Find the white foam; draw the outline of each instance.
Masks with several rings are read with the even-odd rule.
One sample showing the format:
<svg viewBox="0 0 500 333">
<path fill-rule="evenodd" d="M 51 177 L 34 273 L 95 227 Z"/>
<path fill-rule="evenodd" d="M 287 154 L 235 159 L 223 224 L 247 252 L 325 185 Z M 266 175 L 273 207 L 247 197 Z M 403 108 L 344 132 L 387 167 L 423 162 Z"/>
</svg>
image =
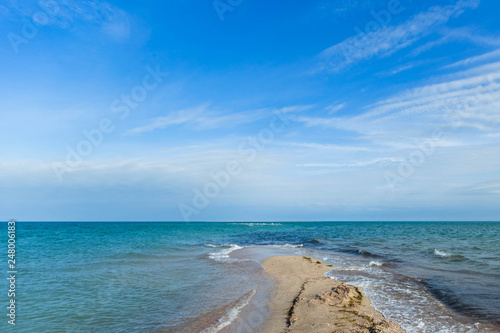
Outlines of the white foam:
<svg viewBox="0 0 500 333">
<path fill-rule="evenodd" d="M 452 317 L 444 305 L 434 298 L 423 289 L 410 280 L 406 281 L 394 280 L 392 274 L 381 270 L 377 270 L 377 274 L 360 275 L 344 272 L 346 269 L 334 269 L 324 275 L 363 288 L 364 293 L 369 297 L 374 308 L 382 313 L 389 319 L 399 323 L 406 332 L 411 333 L 474 333 L 485 332 L 472 325 L 458 322 Z"/>
<path fill-rule="evenodd" d="M 238 316 L 242 309 L 247 306 L 255 294 L 257 290 L 252 290 L 251 294 L 244 298 L 235 306 L 226 312 L 222 317 L 218 319 L 217 324 L 213 327 L 208 328 L 200 332 L 203 333 L 215 333 L 230 325 Z"/>
<path fill-rule="evenodd" d="M 451 254 L 443 251 L 437 250 L 439 249 L 434 249 L 434 255 L 441 257 L 450 257 L 453 255 Z"/>
<path fill-rule="evenodd" d="M 224 248 L 216 252 L 209 253 L 208 256 L 211 259 L 221 262 L 231 262 L 248 261 L 246 260 L 254 261 L 249 259 L 239 259 L 231 258 L 230 255 L 233 251 L 246 248 L 261 247 L 284 248 L 303 248 L 304 244 L 282 244 L 260 245 L 244 246 L 240 246 L 236 244 L 227 244 L 219 246 L 214 245 L 206 242 L 205 246 L 215 248 L 224 247 Z"/>
<path fill-rule="evenodd" d="M 336 269 L 340 271 L 366 271 L 367 269 L 367 267 L 365 266 L 357 266 L 352 265 L 348 266 L 344 266 L 337 268 Z"/>
<path fill-rule="evenodd" d="M 255 226 L 280 226 L 283 224 L 279 223 L 270 223 L 258 222 L 255 222 L 251 223 L 233 223 L 237 225 Z"/>
<path fill-rule="evenodd" d="M 379 266 L 379 267 L 383 265 L 383 263 L 378 261 L 370 261 L 369 266 Z"/>
<path fill-rule="evenodd" d="M 230 253 L 236 250 L 246 248 L 235 244 L 230 244 L 225 246 L 229 247 L 224 249 L 223 249 L 217 252 L 209 253 L 209 258 L 218 261 L 231 261 L 231 259 L 229 255 Z"/>
<path fill-rule="evenodd" d="M 272 245 L 265 245 L 265 247 L 275 247 L 292 248 L 302 248 L 303 246 L 303 244 L 295 244 L 297 245 L 291 244 L 274 244 Z"/>
</svg>

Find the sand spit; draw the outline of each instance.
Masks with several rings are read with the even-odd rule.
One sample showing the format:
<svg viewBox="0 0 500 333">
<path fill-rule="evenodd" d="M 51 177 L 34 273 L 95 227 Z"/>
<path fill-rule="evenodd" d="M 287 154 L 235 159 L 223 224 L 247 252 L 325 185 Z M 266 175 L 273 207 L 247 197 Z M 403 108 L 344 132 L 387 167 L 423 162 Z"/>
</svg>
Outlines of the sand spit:
<svg viewBox="0 0 500 333">
<path fill-rule="evenodd" d="M 290 333 L 294 332 L 329 333 L 365 332 L 370 333 L 394 333 L 405 332 L 398 324 L 388 321 L 382 314 L 371 307 L 369 299 L 363 295 L 361 288 L 344 284 L 323 275 L 334 266 L 324 264 L 316 258 L 297 256 L 275 256 L 264 261 L 263 265 L 266 273 L 276 281 L 270 306 L 271 315 L 262 333 Z"/>
</svg>

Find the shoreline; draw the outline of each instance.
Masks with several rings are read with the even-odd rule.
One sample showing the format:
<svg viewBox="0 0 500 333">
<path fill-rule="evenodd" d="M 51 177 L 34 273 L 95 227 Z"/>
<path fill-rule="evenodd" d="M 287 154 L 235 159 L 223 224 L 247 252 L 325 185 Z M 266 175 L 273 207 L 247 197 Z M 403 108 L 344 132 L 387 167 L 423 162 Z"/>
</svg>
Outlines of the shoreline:
<svg viewBox="0 0 500 333">
<path fill-rule="evenodd" d="M 364 295 L 361 288 L 345 284 L 323 275 L 334 267 L 326 264 L 317 259 L 303 256 L 286 255 L 271 257 L 262 262 L 264 273 L 275 282 L 269 305 L 270 315 L 263 327 L 262 333 L 305 332 L 325 333 L 338 332 L 360 332 L 401 333 L 405 332 L 399 325 L 386 319 L 382 314 L 371 307 L 369 298 Z"/>
</svg>

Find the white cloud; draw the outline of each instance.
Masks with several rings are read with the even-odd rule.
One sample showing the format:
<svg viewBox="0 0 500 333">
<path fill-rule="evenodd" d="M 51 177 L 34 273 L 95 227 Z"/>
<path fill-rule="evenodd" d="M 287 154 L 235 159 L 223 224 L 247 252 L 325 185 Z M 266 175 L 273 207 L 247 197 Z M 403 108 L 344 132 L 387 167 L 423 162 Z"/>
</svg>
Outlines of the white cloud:
<svg viewBox="0 0 500 333">
<path fill-rule="evenodd" d="M 388 56 L 397 51 L 411 45 L 421 38 L 428 35 L 447 22 L 451 17 L 455 17 L 463 13 L 464 9 L 477 7 L 479 0 L 462 0 L 453 5 L 445 6 L 441 7 L 437 6 L 431 8 L 426 12 L 420 13 L 416 15 L 409 20 L 397 26 L 385 26 L 375 31 L 364 34 L 351 37 L 335 45 L 328 48 L 320 53 L 319 58 L 322 63 L 322 70 L 337 71 L 355 63 L 375 57 L 383 57 Z"/>
<path fill-rule="evenodd" d="M 398 67 L 391 71 L 391 75 L 393 75 L 410 69 L 414 67 L 416 65 L 414 64 L 406 64 L 408 65 L 403 65 Z"/>
<path fill-rule="evenodd" d="M 212 129 L 222 127 L 235 127 L 240 125 L 254 122 L 269 116 L 274 111 L 278 111 L 282 113 L 294 113 L 309 109 L 312 106 L 304 105 L 300 105 L 282 108 L 278 110 L 267 108 L 224 114 L 210 109 L 208 103 L 195 107 L 171 112 L 166 116 L 151 119 L 147 125 L 141 126 L 129 130 L 123 135 L 135 135 L 160 129 L 164 129 L 170 126 L 179 125 L 186 125 L 193 129 L 199 130 Z"/>
<path fill-rule="evenodd" d="M 481 194 L 500 194 L 500 182 L 496 182 L 492 181 L 485 184 L 479 184 L 468 187 L 470 188 L 465 189 L 470 192 L 475 192 Z"/>
<path fill-rule="evenodd" d="M 342 104 L 337 104 L 331 105 L 325 108 L 328 112 L 328 114 L 332 114 L 337 112 L 342 109 L 346 106 L 346 103 L 340 103 Z"/>
<path fill-rule="evenodd" d="M 296 166 L 302 167 L 325 168 L 361 168 L 375 165 L 380 166 L 385 166 L 399 162 L 402 162 L 404 159 L 400 157 L 384 157 L 382 158 L 377 158 L 369 160 L 361 161 L 357 161 L 349 163 L 311 163 L 299 164 Z"/>
<path fill-rule="evenodd" d="M 160 117 L 155 118 L 151 120 L 149 124 L 131 129 L 126 132 L 125 135 L 133 135 L 140 134 L 153 131 L 157 129 L 163 129 L 169 126 L 174 125 L 178 125 L 187 123 L 200 122 L 202 118 L 202 114 L 207 110 L 207 104 L 193 108 L 180 110 L 171 112 L 168 116 Z"/>
<path fill-rule="evenodd" d="M 330 151 L 368 151 L 369 149 L 365 147 L 361 146 L 346 145 L 328 144 L 323 143 L 299 142 L 278 142 L 282 145 L 309 149 Z"/>
<path fill-rule="evenodd" d="M 94 0 L 92 1 L 81 1 L 59 0 L 57 1 L 42 1 L 38 2 L 22 1 L 12 1 L 9 7 L 9 11 L 5 11 L 4 15 L 17 16 L 21 16 L 30 19 L 35 19 L 42 16 L 34 16 L 35 13 L 42 12 L 46 12 L 49 21 L 43 23 L 67 29 L 78 23 L 89 24 L 100 27 L 106 34 L 115 39 L 119 40 L 123 40 L 129 37 L 131 30 L 130 17 L 125 11 L 105 1 Z"/>
<path fill-rule="evenodd" d="M 299 155 L 295 149 L 286 154 L 280 154 L 270 148 L 262 152 L 254 162 L 245 165 L 242 173 L 231 180 L 231 184 L 220 192 L 196 218 L 209 219 L 211 210 L 217 212 L 217 219 L 231 218 L 230 214 L 224 215 L 227 207 L 232 207 L 231 214 L 238 214 L 239 209 L 257 206 L 264 210 L 270 207 L 273 214 L 285 209 L 292 215 L 318 213 L 318 208 L 331 218 L 344 214 L 349 218 L 355 218 L 350 210 L 367 212 L 365 218 L 370 217 L 372 209 L 379 209 L 389 213 L 392 208 L 413 207 L 421 213 L 427 207 L 435 205 L 446 212 L 466 205 L 476 207 L 488 206 L 493 207 L 498 198 L 500 157 L 497 144 L 486 147 L 456 147 L 433 154 L 396 192 L 385 187 L 384 171 L 397 169 L 398 157 L 355 158 L 350 161 L 337 157 L 337 162 L 320 160 L 325 156 L 323 150 L 314 156 Z M 180 149 L 178 154 L 167 156 L 156 154 L 135 159 L 122 159 L 118 158 L 87 161 L 66 176 L 64 183 L 58 183 L 49 164 L 38 161 L 20 161 L 0 162 L 0 185 L 8 191 L 10 196 L 23 196 L 26 208 L 40 199 L 39 194 L 50 193 L 51 202 L 59 207 L 78 207 L 79 211 L 96 209 L 99 215 L 103 205 L 111 207 L 118 202 L 121 208 L 125 205 L 134 205 L 138 217 L 150 210 L 149 201 L 160 206 L 166 219 L 180 219 L 178 203 L 191 203 L 194 188 L 203 189 L 206 183 L 213 181 L 209 173 L 223 170 L 225 162 L 238 158 L 238 152 L 233 149 L 204 149 L 196 152 Z M 8 201 L 4 201 L 2 208 L 6 211 L 11 208 Z M 92 196 L 79 196 L 80 193 L 92 193 Z M 130 218 L 126 212 L 120 218 Z M 391 218 L 409 218 L 400 215 Z M 244 215 L 254 219 L 254 215 Z M 278 214 L 278 218 L 287 218 Z"/>
<path fill-rule="evenodd" d="M 484 34 L 475 32 L 470 29 L 471 28 L 466 27 L 466 28 L 445 29 L 441 32 L 442 37 L 436 40 L 427 43 L 415 49 L 411 54 L 412 56 L 416 56 L 435 47 L 451 42 L 456 41 L 467 41 L 478 45 L 489 46 L 493 46 L 497 47 L 500 46 L 500 38 L 493 36 L 485 36 Z"/>
<path fill-rule="evenodd" d="M 222 126 L 235 126 L 256 121 L 256 120 L 260 119 L 266 114 L 265 110 L 259 110 L 229 114 L 225 115 L 209 110 L 207 103 L 194 108 L 180 110 L 171 112 L 168 116 L 154 118 L 146 125 L 134 128 L 126 132 L 125 135 L 129 135 L 140 134 L 160 129 L 164 129 L 170 126 L 179 125 L 188 125 L 195 129 L 210 129 Z"/>
<path fill-rule="evenodd" d="M 400 207 L 410 203 L 423 207 L 436 201 L 446 202 L 448 208 L 457 204 L 456 200 L 469 201 L 471 196 L 457 197 L 463 193 L 473 195 L 497 195 L 498 187 L 490 184 L 498 184 L 498 169 L 500 162 L 497 145 L 485 148 L 461 149 L 457 147 L 442 154 L 436 154 L 408 180 L 402 190 L 406 194 L 390 199 L 387 190 L 381 189 L 385 183 L 383 174 L 387 169 L 394 168 L 401 158 L 395 157 L 384 157 L 369 159 L 359 158 L 351 162 L 295 162 L 292 174 L 289 163 L 301 158 L 295 154 L 285 156 L 269 152 L 262 155 L 253 163 L 245 166 L 244 171 L 232 180 L 231 185 L 209 204 L 220 209 L 225 205 L 240 207 L 249 203 L 278 208 L 293 207 L 293 212 L 322 203 L 331 208 L 338 206 L 355 208 L 361 206 L 384 208 L 384 204 Z M 36 161 L 0 163 L 0 183 L 7 189 L 32 188 L 80 191 L 84 189 L 100 193 L 99 198 L 88 198 L 85 202 L 86 208 L 113 201 L 111 197 L 106 198 L 106 192 L 119 188 L 125 198 L 135 198 L 138 192 L 150 199 L 161 194 L 173 202 L 173 210 L 168 212 L 168 217 L 175 219 L 177 213 L 175 205 L 181 202 L 191 202 L 194 187 L 201 188 L 211 179 L 208 172 L 223 170 L 224 163 L 237 157 L 238 153 L 233 150 L 215 150 L 211 149 L 194 153 L 182 153 L 166 157 L 159 156 L 129 159 L 96 160 L 86 162 L 66 176 L 64 183 L 59 184 L 49 165 Z M 328 173 L 312 173 L 306 169 L 326 169 Z M 80 200 L 67 197 L 67 202 Z M 429 192 L 429 187 L 440 191 Z M 26 179 L 26 175 L 37 180 Z M 333 174 L 331 169 L 339 169 Z"/>
<path fill-rule="evenodd" d="M 491 143 L 495 142 L 494 134 L 500 132 L 500 62 L 479 66 L 455 73 L 433 78 L 431 82 L 438 82 L 396 93 L 390 97 L 365 107 L 366 111 L 356 116 L 319 117 L 304 115 L 298 115 L 292 119 L 309 127 L 331 128 L 350 131 L 359 134 L 361 138 L 370 142 L 369 148 L 378 145 L 389 147 L 396 147 L 401 144 L 401 139 L 408 142 L 426 140 L 436 128 L 451 134 L 446 140 L 462 146 Z"/>
<path fill-rule="evenodd" d="M 303 111 L 308 110 L 314 107 L 314 105 L 293 105 L 295 106 L 284 107 L 279 109 L 278 111 L 285 114 L 288 113 L 294 113 Z"/>
<path fill-rule="evenodd" d="M 485 61 L 493 59 L 499 60 L 500 58 L 500 49 L 498 49 L 484 54 L 468 58 L 443 67 L 444 68 L 451 68 L 465 66 L 476 64 L 476 63 Z"/>
</svg>

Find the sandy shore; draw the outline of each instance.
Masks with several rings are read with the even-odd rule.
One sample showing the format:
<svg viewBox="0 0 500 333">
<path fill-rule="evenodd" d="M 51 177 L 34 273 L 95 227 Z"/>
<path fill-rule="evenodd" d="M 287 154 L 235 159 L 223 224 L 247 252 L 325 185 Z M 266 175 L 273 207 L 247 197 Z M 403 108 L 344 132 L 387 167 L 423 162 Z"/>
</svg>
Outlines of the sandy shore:
<svg viewBox="0 0 500 333">
<path fill-rule="evenodd" d="M 372 308 L 369 299 L 363 295 L 361 288 L 344 284 L 322 275 L 333 267 L 316 259 L 299 256 L 275 256 L 263 261 L 265 272 L 275 280 L 276 284 L 270 304 L 271 315 L 262 333 L 305 332 L 319 333 L 326 332 L 330 333 L 359 332 L 373 333 L 378 332 L 404 332 L 398 324 L 391 322 L 384 318 L 382 314 Z"/>
</svg>

